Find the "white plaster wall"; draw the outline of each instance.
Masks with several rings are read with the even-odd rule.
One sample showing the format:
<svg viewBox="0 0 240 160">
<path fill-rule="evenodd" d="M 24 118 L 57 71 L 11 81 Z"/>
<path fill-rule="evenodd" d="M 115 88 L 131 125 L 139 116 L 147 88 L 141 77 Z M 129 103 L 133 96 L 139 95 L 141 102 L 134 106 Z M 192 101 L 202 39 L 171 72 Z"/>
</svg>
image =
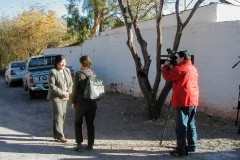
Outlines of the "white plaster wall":
<svg viewBox="0 0 240 160">
<path fill-rule="evenodd" d="M 66 56 L 66 62 L 67 66 L 72 66 L 72 68 L 74 71 L 75 72 L 79 70 L 79 58 L 81 54 L 81 46 L 75 46 L 71 47 L 57 48 L 50 48 L 44 49 L 44 54 L 61 54 L 65 56 Z"/>
<path fill-rule="evenodd" d="M 220 4 L 214 3 L 216 4 L 211 4 L 198 8 L 191 20 L 189 24 L 193 24 L 206 23 L 216 22 L 231 21 L 240 20 L 240 7 L 238 6 L 229 5 L 225 4 Z M 176 20 L 176 15 L 174 14 L 170 14 L 162 17 L 162 26 L 165 27 L 170 27 L 175 26 L 177 25 Z M 154 19 L 152 20 L 142 22 L 139 24 L 139 28 L 144 29 L 156 29 L 156 20 Z M 118 28 L 106 31 L 101 33 L 102 36 L 106 35 L 124 33 L 126 32 L 126 27 L 120 27 Z M 190 14 L 191 10 L 187 10 L 182 13 L 181 16 L 182 21 L 184 22 Z"/>
<path fill-rule="evenodd" d="M 127 38 L 126 34 L 113 34 L 115 35 L 96 37 L 90 40 L 87 40 L 83 45 L 83 55 L 87 54 L 91 56 L 93 61 L 93 68 L 96 73 L 103 78 L 106 85 L 107 90 L 117 91 L 122 93 L 126 93 L 133 91 L 132 95 L 138 96 L 140 92 L 135 75 L 135 69 L 134 62 L 132 58 L 128 48 L 125 43 Z"/>
<path fill-rule="evenodd" d="M 196 24 L 207 23 L 216 22 L 231 21 L 240 20 L 240 7 L 238 6 L 229 5 L 225 4 L 220 4 L 214 3 L 216 4 L 211 4 L 198 8 L 194 15 L 189 24 Z M 170 14 L 165 16 L 162 18 L 162 26 L 165 27 L 169 27 L 176 26 L 176 15 L 174 14 Z M 140 29 L 148 30 L 149 29 L 156 29 L 156 21 L 154 18 L 153 20 L 145 21 L 140 23 L 139 26 Z M 125 27 L 121 27 L 115 29 L 109 30 L 101 33 L 102 36 L 107 35 L 114 34 L 125 33 L 126 31 Z M 187 10 L 182 13 L 181 16 L 182 21 L 184 22 L 190 14 L 191 10 Z"/>
<path fill-rule="evenodd" d="M 232 66 L 239 61 L 240 41 L 240 27 L 238 21 L 232 21 L 230 22 L 214 22 L 194 24 L 188 25 L 184 31 L 179 48 L 179 50 L 187 50 L 195 56 L 195 65 L 199 72 L 200 100 L 200 104 L 199 109 L 209 114 L 213 114 L 224 117 L 231 117 L 235 118 L 236 114 L 236 109 L 238 98 L 238 89 L 240 77 L 240 64 L 233 69 Z M 110 34 L 102 34 L 101 36 L 92 38 L 86 41 L 82 46 L 51 49 L 45 49 L 44 54 L 53 53 L 59 53 L 64 54 L 67 58 L 67 63 L 73 67 L 76 72 L 79 68 L 79 62 L 78 60 L 81 55 L 88 55 L 92 57 L 93 63 L 93 69 L 99 77 L 103 78 L 106 89 L 111 91 L 118 92 L 135 96 L 142 96 L 142 94 L 137 81 L 134 61 L 126 44 L 127 36 L 126 31 L 124 31 L 125 27 L 120 27 L 122 28 L 115 29 L 114 32 L 104 32 Z M 140 30 L 148 44 L 148 52 L 152 60 L 149 77 L 151 84 L 154 82 L 156 73 L 155 66 L 156 31 L 154 27 L 152 27 L 153 23 L 149 23 L 149 28 Z M 166 48 L 171 48 L 173 44 L 176 29 L 175 25 L 171 27 L 163 27 L 163 37 L 162 54 L 166 54 Z M 140 48 L 134 36 L 134 42 L 139 55 L 141 55 Z M 162 78 L 159 90 L 160 92 L 165 82 Z M 166 103 L 168 103 L 171 96 L 170 92 Z"/>
<path fill-rule="evenodd" d="M 200 100 L 200 105 L 199 109 L 209 114 L 214 114 L 225 117 L 235 117 L 236 108 L 238 96 L 238 88 L 240 76 L 240 64 L 233 69 L 232 66 L 240 60 L 238 59 L 240 48 L 240 27 L 238 21 L 233 22 L 218 22 L 205 24 L 189 25 L 183 34 L 179 49 L 180 50 L 189 50 L 189 52 L 195 56 L 195 65 L 199 72 Z M 133 59 L 126 43 L 127 38 L 126 33 L 123 34 L 116 34 L 105 36 L 96 37 L 88 40 L 82 46 L 76 47 L 71 47 L 52 49 L 46 49 L 44 54 L 53 53 L 60 53 L 66 55 L 68 65 L 73 66 L 74 70 L 78 70 L 79 66 L 79 57 L 86 54 L 91 56 L 93 61 L 93 69 L 99 77 L 103 79 L 107 90 L 120 92 L 121 93 L 137 96 L 143 96 L 139 88 Z M 142 33 L 144 38 L 148 43 L 148 51 L 153 61 L 150 70 L 149 78 L 152 85 L 155 77 L 155 48 L 156 36 L 155 29 L 151 30 L 144 30 Z M 163 39 L 162 54 L 166 53 L 166 48 L 171 47 L 173 43 L 174 35 L 176 28 L 174 27 L 165 27 L 163 30 Z M 160 92 L 165 82 L 162 78 L 159 90 Z M 135 44 L 140 55 L 139 47 L 135 42 Z M 170 92 L 167 102 L 168 102 L 171 94 Z"/>
<path fill-rule="evenodd" d="M 227 21 L 231 21 L 238 20 L 240 19 L 240 11 L 239 13 L 240 8 L 239 6 L 235 6 L 224 4 L 220 5 L 217 5 L 217 22 Z"/>
<path fill-rule="evenodd" d="M 220 4 L 212 4 L 202 7 L 198 8 L 198 9 L 195 13 L 189 24 L 196 24 L 203 23 L 216 22 L 217 20 L 217 6 L 222 6 L 219 8 L 225 9 L 226 5 Z M 165 27 L 169 27 L 176 26 L 176 15 L 174 14 L 170 14 L 162 17 L 162 26 Z M 142 29 L 146 30 L 151 29 L 156 29 L 156 20 L 154 19 L 152 20 L 150 20 L 142 22 L 139 24 L 139 28 Z M 126 31 L 126 27 L 120 27 L 118 28 L 106 31 L 101 33 L 102 36 L 107 35 L 114 34 L 125 33 Z M 188 11 L 184 11 L 181 15 L 181 18 L 183 22 L 186 20 L 189 15 L 191 11 L 192 10 L 186 10 Z M 230 12 L 229 15 L 233 15 L 235 14 Z M 229 16 L 226 16 L 226 18 L 229 18 Z M 240 14 L 239 10 L 238 11 Z"/>
<path fill-rule="evenodd" d="M 203 25 L 199 25 L 198 28 L 191 26 L 187 29 L 182 38 L 185 39 L 190 39 L 187 41 L 182 41 L 180 49 L 183 49 L 183 46 L 191 45 L 189 49 L 195 56 L 195 64 L 198 69 L 199 73 L 200 97 L 200 104 L 203 110 L 209 114 L 215 114 L 220 115 L 224 117 L 235 117 L 236 108 L 238 96 L 238 87 L 240 78 L 239 74 L 240 65 L 233 69 L 232 70 L 232 66 L 240 60 L 238 59 L 240 48 L 239 43 L 240 39 L 239 36 L 240 31 L 240 27 L 237 21 L 235 22 L 230 22 L 214 23 Z"/>
</svg>

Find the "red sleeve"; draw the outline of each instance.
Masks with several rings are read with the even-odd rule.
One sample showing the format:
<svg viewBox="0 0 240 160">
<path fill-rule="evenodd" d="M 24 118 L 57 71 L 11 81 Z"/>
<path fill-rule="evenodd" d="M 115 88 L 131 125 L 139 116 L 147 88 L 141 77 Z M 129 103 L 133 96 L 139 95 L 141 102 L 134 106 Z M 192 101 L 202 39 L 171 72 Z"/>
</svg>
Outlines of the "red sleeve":
<svg viewBox="0 0 240 160">
<path fill-rule="evenodd" d="M 163 78 L 167 81 L 173 81 L 177 80 L 181 78 L 181 74 L 179 69 L 176 65 L 174 68 L 170 69 L 169 70 L 169 66 L 165 65 L 164 65 L 162 69 L 162 74 Z"/>
</svg>

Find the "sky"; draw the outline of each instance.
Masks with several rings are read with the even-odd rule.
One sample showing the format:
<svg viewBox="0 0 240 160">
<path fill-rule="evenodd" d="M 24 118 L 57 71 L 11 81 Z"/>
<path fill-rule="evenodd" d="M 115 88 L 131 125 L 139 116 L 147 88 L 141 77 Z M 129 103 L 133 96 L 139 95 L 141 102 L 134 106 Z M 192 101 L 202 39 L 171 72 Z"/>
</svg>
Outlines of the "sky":
<svg viewBox="0 0 240 160">
<path fill-rule="evenodd" d="M 16 14 L 17 13 L 21 12 L 25 8 L 26 11 L 26 7 L 31 5 L 32 4 L 39 4 L 39 6 L 43 6 L 46 7 L 47 10 L 52 10 L 56 11 L 56 14 L 60 17 L 63 15 L 67 14 L 67 11 L 64 5 L 64 4 L 68 4 L 68 1 L 66 0 L 0 0 L 0 14 L 3 13 L 6 15 L 10 15 L 11 16 Z"/>
<path fill-rule="evenodd" d="M 25 8 L 31 4 L 35 4 L 37 3 L 41 6 L 45 6 L 48 10 L 52 10 L 56 11 L 56 14 L 60 17 L 63 15 L 67 14 L 67 11 L 64 5 L 64 4 L 68 4 L 68 1 L 66 0 L 0 0 L 0 14 L 4 13 L 6 15 L 10 15 L 10 16 L 20 12 L 24 10 L 22 9 Z M 206 5 L 210 3 L 211 2 L 217 2 L 220 0 L 205 0 L 202 5 Z M 233 3 L 235 2 L 236 4 L 236 0 L 226 0 Z M 173 6 L 169 6 L 169 9 L 174 8 L 174 3 Z M 180 4 L 182 2 L 183 4 L 184 0 L 180 0 Z M 187 0 L 185 1 L 190 2 L 192 0 Z M 175 1 L 173 0 L 168 0 L 171 1 Z M 183 6 L 183 5 L 184 4 L 180 5 Z M 195 1 L 197 0 L 193 0 Z"/>
</svg>

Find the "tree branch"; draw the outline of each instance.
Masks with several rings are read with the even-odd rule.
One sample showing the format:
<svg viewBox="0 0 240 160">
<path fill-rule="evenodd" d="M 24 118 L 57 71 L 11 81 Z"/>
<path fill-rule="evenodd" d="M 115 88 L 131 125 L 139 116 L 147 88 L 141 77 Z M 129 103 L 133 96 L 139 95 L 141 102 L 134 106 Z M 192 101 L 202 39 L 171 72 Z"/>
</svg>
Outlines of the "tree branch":
<svg viewBox="0 0 240 160">
<path fill-rule="evenodd" d="M 132 15 L 131 10 L 129 10 L 129 2 L 128 4 L 125 8 L 124 5 L 123 7 L 122 0 L 118 0 L 121 11 L 122 11 L 124 20 L 126 25 L 127 33 L 128 37 L 127 44 L 132 54 L 136 67 L 136 71 L 144 71 L 142 67 L 141 60 L 139 56 L 138 56 L 135 48 L 133 44 L 133 41 L 131 37 L 133 36 L 132 33 L 132 28 L 133 22 L 131 21 L 132 22 L 127 21 L 129 20 L 129 14 L 130 16 Z M 137 74 L 139 83 L 143 93 L 145 96 L 146 98 L 147 96 L 151 90 L 151 86 L 147 78 L 141 77 L 139 77 L 139 74 Z M 127 9 L 129 12 L 127 13 Z M 139 37 L 138 35 L 137 37 Z M 136 31 L 135 32 L 136 34 Z"/>
<path fill-rule="evenodd" d="M 150 7 L 149 8 L 146 12 L 145 10 L 145 14 L 139 18 L 142 19 L 148 14 L 150 10 L 152 10 L 155 6 L 154 5 Z"/>
<path fill-rule="evenodd" d="M 156 53 L 156 76 L 155 81 L 153 87 L 153 94 L 156 94 L 158 90 L 161 79 L 161 66 L 160 62 L 161 56 L 162 37 L 162 11 L 164 3 L 164 0 L 162 0 L 160 1 L 159 10 L 157 7 L 157 3 L 155 0 L 156 6 L 155 4 L 157 16 L 156 17 L 156 23 L 157 29 L 156 27 L 157 32 L 157 36 Z"/>
<path fill-rule="evenodd" d="M 180 25 L 181 27 L 182 23 L 179 11 L 179 0 L 176 0 L 175 7 L 176 13 L 177 25 Z"/>
<path fill-rule="evenodd" d="M 145 40 L 143 39 L 139 29 L 138 22 L 138 17 L 134 18 L 134 17 L 131 10 L 130 6 L 130 2 L 127 0 L 127 9 L 128 13 L 131 18 L 132 22 L 132 24 L 134 27 L 135 32 L 137 39 L 138 43 L 140 44 L 142 53 L 144 60 L 144 68 L 146 75 L 148 75 L 149 69 L 151 62 L 151 61 L 147 52 L 147 44 Z"/>
<path fill-rule="evenodd" d="M 200 5 L 204 0 L 198 0 L 192 9 L 188 17 L 184 23 L 183 26 L 183 30 L 189 22 L 190 20 L 193 16 L 195 12 Z"/>
<path fill-rule="evenodd" d="M 127 12 L 127 8 L 123 6 L 122 1 L 123 0 L 118 0 L 120 8 L 123 14 L 124 21 L 126 25 L 127 33 L 128 37 L 127 44 L 128 45 L 133 57 L 136 64 L 136 65 L 140 65 L 138 64 L 137 64 L 139 60 L 139 58 L 133 45 L 131 45 L 133 42 L 132 38 L 131 40 L 132 32 L 132 22 L 129 22 L 128 19 Z"/>
</svg>

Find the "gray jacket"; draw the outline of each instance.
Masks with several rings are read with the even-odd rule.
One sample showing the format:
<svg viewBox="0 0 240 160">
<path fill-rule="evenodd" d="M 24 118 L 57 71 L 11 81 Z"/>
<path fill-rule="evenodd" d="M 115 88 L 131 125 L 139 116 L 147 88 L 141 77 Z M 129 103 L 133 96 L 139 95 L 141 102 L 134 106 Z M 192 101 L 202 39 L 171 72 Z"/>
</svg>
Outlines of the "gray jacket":
<svg viewBox="0 0 240 160">
<path fill-rule="evenodd" d="M 47 97 L 48 100 L 53 100 L 55 102 L 62 102 L 63 100 L 62 95 L 64 91 L 65 88 L 64 79 L 59 70 L 55 69 L 51 69 L 53 70 L 50 70 L 48 78 L 48 83 L 49 89 Z M 63 71 L 64 73 L 67 85 L 67 90 L 70 94 L 71 96 L 73 83 L 72 79 L 70 69 L 65 67 Z M 65 99 L 68 100 L 68 99 L 69 98 Z"/>
</svg>

